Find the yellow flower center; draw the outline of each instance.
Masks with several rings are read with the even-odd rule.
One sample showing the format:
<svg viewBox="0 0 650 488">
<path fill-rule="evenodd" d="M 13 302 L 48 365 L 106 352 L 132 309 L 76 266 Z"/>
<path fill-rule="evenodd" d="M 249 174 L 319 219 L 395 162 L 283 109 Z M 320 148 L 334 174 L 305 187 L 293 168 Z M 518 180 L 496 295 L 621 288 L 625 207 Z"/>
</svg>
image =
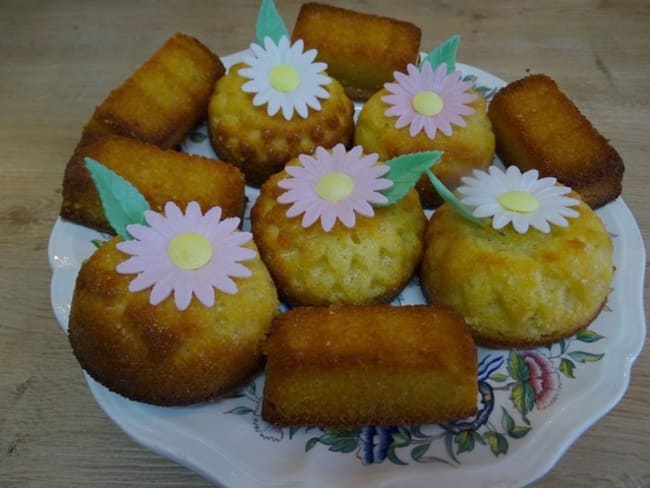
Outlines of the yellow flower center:
<svg viewBox="0 0 650 488">
<path fill-rule="evenodd" d="M 436 115 L 442 111 L 444 104 L 443 100 L 437 93 L 430 91 L 420 91 L 413 97 L 412 102 L 413 108 L 419 113 L 426 116 L 432 116 Z"/>
<path fill-rule="evenodd" d="M 187 270 L 191 270 L 198 269 L 208 263 L 212 256 L 213 251 L 210 241 L 202 235 L 194 232 L 186 232 L 176 235 L 169 243 L 167 249 L 168 255 L 171 261 L 179 268 Z"/>
<path fill-rule="evenodd" d="M 509 211 L 520 213 L 530 213 L 538 209 L 540 205 L 538 199 L 528 192 L 516 190 L 501 193 L 497 199 L 503 208 Z"/>
<path fill-rule="evenodd" d="M 336 202 L 344 199 L 354 191 L 354 182 L 349 175 L 343 172 L 331 172 L 321 177 L 316 186 L 316 191 L 319 196 L 324 199 L 332 202 Z"/>
<path fill-rule="evenodd" d="M 286 64 L 278 64 L 271 69 L 268 74 L 269 82 L 273 88 L 281 92 L 290 92 L 296 89 L 300 82 L 300 76 L 296 69 L 292 65 Z"/>
</svg>

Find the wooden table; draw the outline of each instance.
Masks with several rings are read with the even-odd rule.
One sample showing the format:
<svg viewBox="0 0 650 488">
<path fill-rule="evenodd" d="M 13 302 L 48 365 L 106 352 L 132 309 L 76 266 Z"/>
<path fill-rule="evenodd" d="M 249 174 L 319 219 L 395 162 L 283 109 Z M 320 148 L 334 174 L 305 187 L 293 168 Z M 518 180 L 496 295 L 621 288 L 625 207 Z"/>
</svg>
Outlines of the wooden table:
<svg viewBox="0 0 650 488">
<path fill-rule="evenodd" d="M 50 305 L 50 271 L 47 260 L 48 237 L 60 207 L 62 172 L 86 120 L 98 103 L 176 30 L 194 35 L 220 55 L 242 50 L 253 39 L 258 0 L 174 1 L 68 1 L 4 0 L 0 5 L 0 295 L 0 486 L 5 487 L 190 487 L 209 486 L 201 477 L 135 444 L 106 417 L 91 396 L 67 340 L 54 319 Z M 485 69 L 506 80 L 518 79 L 530 71 L 550 74 L 620 152 L 626 164 L 623 196 L 639 223 L 646 242 L 650 241 L 650 165 L 650 4 L 644 1 L 537 1 L 500 0 L 491 2 L 403 0 L 397 1 L 339 0 L 333 4 L 411 21 L 422 27 L 424 50 L 458 32 L 462 37 L 459 61 Z M 615 486 L 650 487 L 650 354 L 645 350 L 634 364 L 629 389 L 620 404 L 575 442 L 552 470 L 532 485 L 542 487 Z M 291 29 L 301 3 L 297 0 L 278 1 L 278 7 Z M 644 305 L 648 308 L 648 289 L 646 284 Z"/>
</svg>

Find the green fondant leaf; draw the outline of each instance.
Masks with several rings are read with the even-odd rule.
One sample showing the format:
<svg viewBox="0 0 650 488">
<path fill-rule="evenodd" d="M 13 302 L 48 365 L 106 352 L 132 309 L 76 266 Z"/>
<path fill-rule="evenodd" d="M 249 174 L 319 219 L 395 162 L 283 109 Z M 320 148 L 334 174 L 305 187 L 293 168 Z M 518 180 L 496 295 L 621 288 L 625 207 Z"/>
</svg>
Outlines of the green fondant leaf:
<svg viewBox="0 0 650 488">
<path fill-rule="evenodd" d="M 460 40 L 460 36 L 454 35 L 428 54 L 420 64 L 420 68 L 425 62 L 429 62 L 434 71 L 441 63 L 446 63 L 447 67 L 447 74 L 453 73 L 456 69 L 456 58 L 457 50 Z"/>
<path fill-rule="evenodd" d="M 479 226 L 483 226 L 483 222 L 479 219 L 473 216 L 471 211 L 448 189 L 444 185 L 429 168 L 426 172 L 434 188 L 443 200 L 449 204 L 455 211 L 468 220 Z"/>
<path fill-rule="evenodd" d="M 128 225 L 135 223 L 144 224 L 144 212 L 150 208 L 148 203 L 142 194 L 128 181 L 92 158 L 86 157 L 85 163 L 98 191 L 106 218 L 117 234 L 126 240 L 132 238 L 126 229 Z"/>
<path fill-rule="evenodd" d="M 262 0 L 256 23 L 256 43 L 261 46 L 264 46 L 264 38 L 269 37 L 277 44 L 282 36 L 289 38 L 289 34 L 284 22 L 279 13 L 273 0 Z"/>
<path fill-rule="evenodd" d="M 391 205 L 398 202 L 403 198 L 412 190 L 423 173 L 439 160 L 443 151 L 427 151 L 398 156 L 384 163 L 389 166 L 389 170 L 384 177 L 391 180 L 394 184 L 389 188 L 381 192 L 388 198 L 388 202 L 382 205 Z"/>
</svg>

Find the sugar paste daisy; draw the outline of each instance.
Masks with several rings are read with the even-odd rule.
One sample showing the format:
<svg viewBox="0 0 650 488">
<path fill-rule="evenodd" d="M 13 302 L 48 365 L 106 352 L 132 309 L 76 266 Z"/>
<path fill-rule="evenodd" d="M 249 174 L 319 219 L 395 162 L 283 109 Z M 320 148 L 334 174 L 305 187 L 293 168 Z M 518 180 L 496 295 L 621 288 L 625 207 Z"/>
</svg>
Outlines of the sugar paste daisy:
<svg viewBox="0 0 650 488">
<path fill-rule="evenodd" d="M 237 293 L 237 287 L 232 277 L 243 278 L 252 276 L 250 270 L 239 262 L 255 257 L 255 251 L 241 246 L 252 239 L 251 233 L 237 231 L 240 219 L 235 217 L 221 220 L 221 207 L 214 207 L 203 215 L 197 202 L 189 202 L 184 214 L 174 202 L 168 202 L 164 209 L 164 215 L 148 210 L 144 212 L 144 219 L 148 225 L 132 224 L 126 228 L 134 239 L 118 243 L 116 248 L 132 256 L 115 267 L 118 273 L 138 275 L 129 283 L 129 291 L 136 292 L 152 287 L 150 303 L 156 306 L 173 292 L 176 306 L 181 311 L 188 307 L 194 294 L 202 304 L 209 307 L 214 305 L 214 288 L 229 294 Z"/>
<path fill-rule="evenodd" d="M 306 228 L 319 220 L 324 231 L 329 232 L 338 220 L 349 229 L 355 225 L 355 214 L 359 214 L 368 217 L 374 216 L 373 204 L 385 204 L 389 199 L 379 191 L 389 188 L 394 184 L 390 179 L 381 178 L 390 170 L 387 165 L 377 164 L 378 154 L 363 155 L 361 146 L 357 146 L 347 152 L 343 144 L 338 144 L 330 152 L 321 146 L 316 149 L 315 156 L 299 155 L 300 165 L 289 165 L 285 169 L 290 176 L 277 183 L 279 187 L 288 190 L 278 197 L 278 202 L 284 204 L 292 204 L 286 215 L 291 218 L 303 214 L 302 225 Z"/>
<path fill-rule="evenodd" d="M 473 86 L 471 82 L 461 81 L 461 73 L 457 71 L 447 75 L 447 63 L 441 63 L 434 71 L 429 62 L 424 62 L 419 70 L 413 63 L 407 66 L 407 73 L 394 72 L 396 83 L 386 83 L 385 88 L 389 93 L 380 99 L 391 106 L 385 112 L 385 116 L 398 117 L 394 125 L 397 129 L 409 126 L 409 133 L 413 138 L 422 131 L 432 140 L 439 129 L 447 137 L 452 135 L 452 124 L 462 127 L 467 126 L 463 116 L 474 114 L 474 109 L 466 104 L 475 100 L 478 96 L 467 91 Z"/>
<path fill-rule="evenodd" d="M 318 52 L 314 49 L 303 52 L 304 44 L 301 39 L 290 45 L 288 38 L 282 35 L 277 44 L 269 37 L 264 37 L 264 47 L 254 43 L 250 46 L 255 56 L 245 56 L 242 61 L 249 66 L 238 71 L 241 76 L 250 80 L 242 84 L 242 90 L 248 93 L 254 93 L 253 105 L 258 106 L 266 104 L 268 116 L 273 116 L 281 110 L 284 118 L 289 121 L 293 116 L 294 111 L 303 118 L 307 117 L 309 108 L 320 111 L 321 105 L 318 99 L 327 99 L 330 93 L 322 87 L 330 83 L 330 78 L 323 73 L 327 65 L 321 62 L 313 62 Z"/>
<path fill-rule="evenodd" d="M 456 189 L 461 196 L 460 202 L 474 208 L 472 214 L 477 218 L 492 217 L 492 227 L 498 230 L 511 223 L 516 231 L 521 234 L 526 233 L 530 226 L 544 233 L 550 233 L 549 223 L 564 227 L 568 225 L 566 218 L 578 217 L 579 213 L 570 207 L 578 205 L 580 200 L 566 196 L 571 190 L 568 186 L 556 185 L 557 181 L 554 177 L 539 178 L 539 172 L 533 169 L 523 173 L 515 166 L 510 166 L 505 172 L 496 166 L 491 166 L 487 172 L 474 170 L 473 176 L 461 178 L 463 185 Z"/>
</svg>

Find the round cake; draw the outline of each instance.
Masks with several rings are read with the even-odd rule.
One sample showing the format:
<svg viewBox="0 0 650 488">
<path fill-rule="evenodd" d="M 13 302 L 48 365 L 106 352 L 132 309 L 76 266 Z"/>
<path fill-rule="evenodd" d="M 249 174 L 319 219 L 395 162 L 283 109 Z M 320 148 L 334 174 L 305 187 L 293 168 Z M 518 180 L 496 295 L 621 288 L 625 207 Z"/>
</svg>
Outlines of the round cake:
<svg viewBox="0 0 650 488">
<path fill-rule="evenodd" d="M 582 200 L 577 207 L 580 216 L 570 219 L 567 227 L 554 226 L 549 234 L 532 229 L 522 235 L 509 226 L 497 230 L 487 224 L 480 226 L 462 217 L 448 203 L 439 207 L 431 218 L 425 237 L 425 249 L 421 270 L 421 282 L 424 293 L 429 302 L 450 307 L 463 315 L 478 344 L 497 347 L 526 347 L 546 345 L 572 335 L 590 324 L 600 311 L 608 296 L 613 275 L 612 242 L 601 220 Z"/>
<path fill-rule="evenodd" d="M 412 276 L 421 259 L 426 220 L 415 189 L 396 204 L 375 208 L 373 217 L 358 215 L 354 226 L 350 228 L 337 221 L 327 233 L 318 224 L 303 228 L 300 217 L 287 217 L 289 206 L 278 202 L 278 198 L 284 191 L 277 183 L 288 176 L 285 169 L 269 178 L 263 186 L 251 213 L 252 231 L 261 255 L 271 274 L 281 296 L 292 305 L 324 305 L 337 303 L 354 304 L 371 304 L 388 302 L 399 293 Z M 294 159 L 289 165 L 296 164 Z"/>
<path fill-rule="evenodd" d="M 245 262 L 252 274 L 249 278 L 236 278 L 238 293 L 230 294 L 215 290 L 214 306 L 208 307 L 194 299 L 184 311 L 179 311 L 171 296 L 155 306 L 150 303 L 148 290 L 129 292 L 129 284 L 134 275 L 117 273 L 116 266 L 129 256 L 115 247 L 123 239 L 116 237 L 100 247 L 83 265 L 78 276 L 70 310 L 69 337 L 75 356 L 88 374 L 108 388 L 130 399 L 160 405 L 184 405 L 211 399 L 229 391 L 247 379 L 260 368 L 262 361 L 259 344 L 269 328 L 279 305 L 275 288 L 259 255 Z M 244 246 L 256 252 L 253 241 Z"/>
<path fill-rule="evenodd" d="M 395 124 L 396 118 L 392 116 L 386 116 L 386 112 L 391 106 L 381 99 L 390 94 L 386 88 L 382 88 L 365 103 L 359 115 L 353 143 L 361 145 L 366 153 L 377 152 L 381 160 L 387 160 L 403 154 L 434 150 L 444 151 L 439 163 L 432 170 L 449 189 L 455 189 L 460 183 L 460 178 L 470 173 L 472 169 L 483 169 L 490 165 L 493 159 L 495 148 L 495 140 L 490 121 L 486 112 L 487 103 L 484 97 L 474 90 L 468 90 L 477 97 L 467 104 L 475 112 L 464 116 L 466 126 L 454 126 L 451 135 L 446 135 L 439 130 L 435 133 L 435 137 L 431 138 L 423 131 L 414 136 L 410 134 L 408 125 L 397 129 Z M 417 187 L 424 208 L 435 208 L 443 202 L 424 175 L 419 181 Z"/>
<path fill-rule="evenodd" d="M 329 93 L 328 97 L 320 100 L 321 110 L 310 109 L 307 118 L 295 115 L 288 121 L 279 112 L 272 116 L 268 115 L 266 106 L 253 104 L 254 94 L 243 91 L 242 87 L 248 80 L 239 74 L 247 65 L 240 62 L 230 68 L 229 72 L 218 80 L 208 106 L 208 123 L 211 142 L 220 159 L 232 163 L 244 172 L 248 185 L 259 186 L 272 174 L 282 169 L 287 161 L 303 153 L 312 153 L 317 146 L 332 147 L 338 143 L 348 146 L 353 137 L 354 127 L 353 117 L 354 109 L 352 101 L 348 98 L 339 82 L 332 78 L 323 88 Z"/>
</svg>

